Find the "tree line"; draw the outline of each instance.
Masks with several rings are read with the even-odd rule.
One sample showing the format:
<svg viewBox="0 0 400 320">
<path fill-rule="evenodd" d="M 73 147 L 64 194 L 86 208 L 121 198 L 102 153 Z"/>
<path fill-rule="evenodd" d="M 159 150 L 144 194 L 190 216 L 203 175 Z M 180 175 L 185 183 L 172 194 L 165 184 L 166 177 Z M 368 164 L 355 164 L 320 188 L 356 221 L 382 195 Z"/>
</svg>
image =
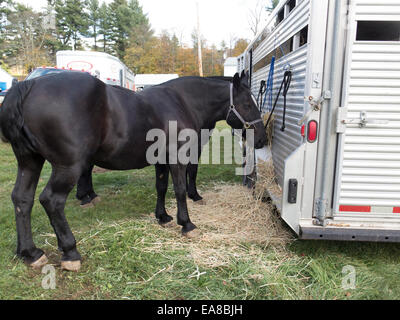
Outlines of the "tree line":
<svg viewBox="0 0 400 320">
<path fill-rule="evenodd" d="M 105 52 L 117 56 L 130 68 L 136 73 L 177 73 L 181 76 L 192 75 L 198 75 L 197 39 L 198 35 L 194 30 L 192 37 L 192 46 L 185 45 L 175 34 L 164 31 L 159 35 L 155 35 L 148 18 L 138 0 L 114 0 L 108 4 L 95 0 L 48 0 L 47 8 L 39 12 L 12 0 L 0 0 L 0 63 L 4 69 L 19 68 L 20 72 L 25 74 L 36 67 L 44 65 L 55 65 L 56 53 L 60 50 L 88 50 Z M 247 40 L 235 38 L 229 46 L 222 42 L 218 48 L 214 45 L 208 45 L 206 40 L 202 38 L 204 75 L 209 76 L 223 75 L 223 65 L 225 56 L 236 56 L 242 53 L 248 44 Z"/>
</svg>

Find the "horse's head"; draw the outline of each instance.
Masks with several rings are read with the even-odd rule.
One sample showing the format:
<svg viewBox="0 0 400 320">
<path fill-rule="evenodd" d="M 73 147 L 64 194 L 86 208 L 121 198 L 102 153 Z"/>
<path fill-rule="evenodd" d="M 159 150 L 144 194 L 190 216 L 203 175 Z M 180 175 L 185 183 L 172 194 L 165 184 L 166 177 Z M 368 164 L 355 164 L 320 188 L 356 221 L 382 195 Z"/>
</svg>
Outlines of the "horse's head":
<svg viewBox="0 0 400 320">
<path fill-rule="evenodd" d="M 247 130 L 254 129 L 254 147 L 257 149 L 263 148 L 267 142 L 267 138 L 266 131 L 264 127 L 260 112 L 258 109 L 257 104 L 248 85 L 249 81 L 248 75 L 243 71 L 241 76 L 237 73 L 234 77 L 231 84 L 231 103 L 229 112 L 227 117 L 227 121 L 230 126 L 235 129 L 245 129 Z"/>
</svg>

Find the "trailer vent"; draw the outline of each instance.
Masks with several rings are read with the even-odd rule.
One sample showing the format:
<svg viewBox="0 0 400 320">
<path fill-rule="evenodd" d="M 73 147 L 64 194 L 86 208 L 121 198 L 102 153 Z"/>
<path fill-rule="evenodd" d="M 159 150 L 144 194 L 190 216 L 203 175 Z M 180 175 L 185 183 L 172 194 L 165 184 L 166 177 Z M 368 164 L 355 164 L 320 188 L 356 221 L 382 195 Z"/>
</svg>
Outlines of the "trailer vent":
<svg viewBox="0 0 400 320">
<path fill-rule="evenodd" d="M 358 21 L 357 32 L 357 36 L 356 40 L 359 41 L 400 41 L 400 21 Z"/>
</svg>

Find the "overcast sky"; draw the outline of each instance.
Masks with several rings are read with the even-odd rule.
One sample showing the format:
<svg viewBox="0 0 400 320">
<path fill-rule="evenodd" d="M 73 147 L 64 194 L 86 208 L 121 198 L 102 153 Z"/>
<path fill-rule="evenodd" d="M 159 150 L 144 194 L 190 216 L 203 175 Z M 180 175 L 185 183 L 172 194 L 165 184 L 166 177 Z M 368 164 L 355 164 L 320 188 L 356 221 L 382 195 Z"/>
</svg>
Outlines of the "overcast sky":
<svg viewBox="0 0 400 320">
<path fill-rule="evenodd" d="M 250 29 L 248 19 L 250 12 L 258 3 L 263 2 L 266 6 L 269 1 L 255 0 L 138 0 L 143 8 L 144 12 L 148 14 L 153 30 L 159 33 L 163 30 L 167 30 L 173 32 L 187 44 L 191 44 L 191 34 L 197 24 L 196 9 L 196 2 L 198 2 L 200 7 L 201 33 L 207 40 L 209 44 L 213 43 L 219 46 L 223 40 L 228 44 L 230 39 L 234 36 L 240 38 L 245 38 L 251 40 L 253 36 Z M 47 4 L 47 0 L 16 0 L 30 6 L 35 9 L 39 9 Z M 105 0 L 107 3 L 112 2 L 112 0 Z"/>
</svg>

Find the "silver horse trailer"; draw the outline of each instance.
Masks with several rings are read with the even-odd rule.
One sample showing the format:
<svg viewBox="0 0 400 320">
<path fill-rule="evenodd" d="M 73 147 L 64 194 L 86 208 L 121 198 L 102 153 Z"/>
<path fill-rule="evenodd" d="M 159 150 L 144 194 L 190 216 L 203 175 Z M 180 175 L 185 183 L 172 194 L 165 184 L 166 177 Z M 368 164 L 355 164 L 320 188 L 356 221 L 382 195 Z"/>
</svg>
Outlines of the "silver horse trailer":
<svg viewBox="0 0 400 320">
<path fill-rule="evenodd" d="M 282 0 L 272 14 L 267 26 L 251 43 L 247 49 L 238 59 L 239 71 L 246 70 L 251 73 L 251 88 L 256 97 L 259 93 L 261 82 L 272 75 L 271 89 L 273 100 L 277 95 L 286 71 L 291 71 L 292 80 L 287 94 L 286 113 L 284 118 L 284 100 L 281 96 L 276 104 L 272 147 L 268 150 L 273 161 L 277 186 L 273 186 L 267 191 L 280 212 L 283 219 L 302 239 L 317 239 L 365 241 L 400 242 L 400 0 Z M 271 105 L 267 102 L 263 107 L 263 112 L 271 111 Z M 285 117 L 285 127 L 281 129 Z M 276 60 L 272 68 L 272 59 Z"/>
</svg>

